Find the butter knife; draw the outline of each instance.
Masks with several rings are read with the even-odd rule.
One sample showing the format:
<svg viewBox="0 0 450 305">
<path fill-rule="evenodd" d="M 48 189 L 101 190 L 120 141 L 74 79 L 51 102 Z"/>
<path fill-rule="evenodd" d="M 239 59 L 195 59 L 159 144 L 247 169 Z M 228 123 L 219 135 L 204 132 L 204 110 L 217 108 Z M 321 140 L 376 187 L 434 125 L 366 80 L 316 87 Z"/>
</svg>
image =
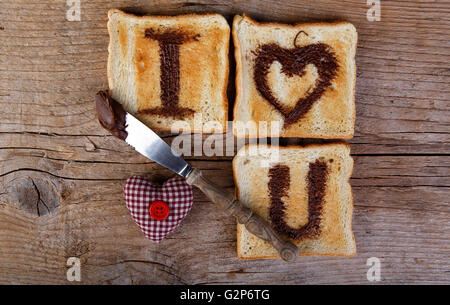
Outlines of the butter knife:
<svg viewBox="0 0 450 305">
<path fill-rule="evenodd" d="M 235 217 L 238 223 L 243 224 L 247 230 L 256 236 L 269 243 L 277 250 L 281 258 L 286 261 L 293 261 L 299 256 L 299 249 L 292 243 L 283 239 L 271 226 L 268 222 L 253 212 L 241 202 L 235 198 L 233 194 L 219 187 L 204 177 L 200 170 L 192 167 L 182 158 L 174 153 L 170 146 L 165 142 L 153 131 L 131 114 L 126 112 L 118 102 L 111 98 L 106 91 L 101 91 L 96 95 L 95 100 L 99 121 L 103 127 L 110 131 L 115 136 L 125 141 L 141 154 L 185 178 L 187 183 L 198 187 L 210 200 L 218 205 L 222 208 L 230 215 Z"/>
</svg>

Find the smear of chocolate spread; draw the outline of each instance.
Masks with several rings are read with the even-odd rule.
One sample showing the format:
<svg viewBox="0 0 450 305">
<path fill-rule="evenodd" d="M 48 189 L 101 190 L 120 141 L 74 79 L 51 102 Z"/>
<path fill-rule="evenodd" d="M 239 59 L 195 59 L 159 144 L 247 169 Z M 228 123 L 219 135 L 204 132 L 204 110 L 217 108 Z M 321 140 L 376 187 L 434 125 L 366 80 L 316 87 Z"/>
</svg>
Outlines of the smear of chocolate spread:
<svg viewBox="0 0 450 305">
<path fill-rule="evenodd" d="M 123 108 L 121 104 L 116 101 L 109 95 L 107 91 L 99 91 L 96 95 L 94 99 L 96 106 L 98 119 L 101 125 L 111 133 L 115 136 L 120 139 L 125 140 L 127 136 L 126 125 L 126 112 Z"/>
</svg>

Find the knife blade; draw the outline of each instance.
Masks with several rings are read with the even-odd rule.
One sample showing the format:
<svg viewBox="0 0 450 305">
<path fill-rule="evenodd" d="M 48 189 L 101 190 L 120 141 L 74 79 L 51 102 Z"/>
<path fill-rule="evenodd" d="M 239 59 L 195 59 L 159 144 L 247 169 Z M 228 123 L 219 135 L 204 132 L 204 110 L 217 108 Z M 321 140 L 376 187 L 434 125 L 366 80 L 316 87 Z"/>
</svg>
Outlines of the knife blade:
<svg viewBox="0 0 450 305">
<path fill-rule="evenodd" d="M 185 178 L 191 173 L 192 168 L 184 159 L 177 155 L 168 144 L 164 141 L 152 130 L 132 115 L 130 113 L 126 113 L 125 119 L 126 121 L 126 125 L 125 129 L 128 135 L 125 140 L 130 145 L 137 151 L 148 158 L 169 169 Z"/>
</svg>

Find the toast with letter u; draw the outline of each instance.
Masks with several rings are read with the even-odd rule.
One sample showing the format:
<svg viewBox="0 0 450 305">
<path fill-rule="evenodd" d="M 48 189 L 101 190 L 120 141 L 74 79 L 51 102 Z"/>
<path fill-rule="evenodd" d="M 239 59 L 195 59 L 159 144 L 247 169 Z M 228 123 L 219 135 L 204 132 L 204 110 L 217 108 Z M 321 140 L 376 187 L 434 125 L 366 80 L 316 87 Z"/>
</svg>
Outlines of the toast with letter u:
<svg viewBox="0 0 450 305">
<path fill-rule="evenodd" d="M 351 225 L 352 219 L 353 201 L 351 188 L 349 181 L 353 166 L 349 145 L 344 143 L 336 143 L 320 145 L 276 147 L 263 145 L 255 145 L 245 146 L 238 152 L 233 161 L 233 169 L 235 180 L 237 198 L 262 217 L 272 223 L 273 227 L 282 235 L 300 248 L 300 255 L 354 256 L 356 252 L 356 247 Z M 238 224 L 237 233 L 237 247 L 238 257 L 242 259 L 277 258 L 279 256 L 273 247 L 248 232 L 245 228 Z M 279 159 L 271 165 L 269 160 Z M 268 163 L 270 166 L 260 166 Z"/>
</svg>

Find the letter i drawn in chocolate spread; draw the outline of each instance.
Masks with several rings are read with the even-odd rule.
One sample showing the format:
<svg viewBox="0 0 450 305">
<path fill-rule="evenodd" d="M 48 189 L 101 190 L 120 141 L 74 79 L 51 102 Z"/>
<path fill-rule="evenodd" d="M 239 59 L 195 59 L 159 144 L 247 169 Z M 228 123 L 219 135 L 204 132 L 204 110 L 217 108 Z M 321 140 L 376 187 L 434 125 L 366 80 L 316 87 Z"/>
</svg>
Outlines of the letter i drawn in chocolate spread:
<svg viewBox="0 0 450 305">
<path fill-rule="evenodd" d="M 195 111 L 189 108 L 180 107 L 179 102 L 180 78 L 180 46 L 184 43 L 190 41 L 198 41 L 199 35 L 192 35 L 176 30 L 168 30 L 161 32 L 154 31 L 153 29 L 147 29 L 144 37 L 158 41 L 160 49 L 159 53 L 160 57 L 161 71 L 160 82 L 161 92 L 160 96 L 163 106 L 154 108 L 140 110 L 138 113 L 145 114 L 153 114 L 172 117 L 181 119 L 187 116 L 192 116 Z"/>
<path fill-rule="evenodd" d="M 280 164 L 273 166 L 269 171 L 269 177 L 270 179 L 268 184 L 271 201 L 270 211 L 270 215 L 274 228 L 280 233 L 284 234 L 293 239 L 299 240 L 308 237 L 314 237 L 320 234 L 320 226 L 322 210 L 323 208 L 328 169 L 326 162 L 318 160 L 309 164 L 309 170 L 307 175 L 308 193 L 308 223 L 299 228 L 293 228 L 287 224 L 284 218 L 286 214 L 286 208 L 281 197 L 287 197 L 290 183 L 290 170 L 288 166 Z"/>
</svg>

